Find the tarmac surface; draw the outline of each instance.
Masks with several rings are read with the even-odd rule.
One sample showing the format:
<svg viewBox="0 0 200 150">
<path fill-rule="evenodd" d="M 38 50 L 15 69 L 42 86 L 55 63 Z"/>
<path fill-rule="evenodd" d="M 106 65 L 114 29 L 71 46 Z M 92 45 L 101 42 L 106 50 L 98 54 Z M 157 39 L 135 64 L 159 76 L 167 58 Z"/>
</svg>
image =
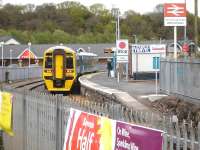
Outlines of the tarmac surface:
<svg viewBox="0 0 200 150">
<path fill-rule="evenodd" d="M 101 73 L 94 76 L 89 80 L 93 82 L 94 82 L 100 85 L 115 89 L 129 93 L 131 96 L 136 97 L 143 95 L 154 94 L 155 94 L 155 83 L 152 79 L 152 81 L 146 80 L 147 81 L 143 80 L 139 81 L 139 80 L 136 81 L 132 80 L 126 81 L 125 79 L 119 80 L 119 83 L 116 78 L 107 77 L 107 74 L 105 73 Z"/>
<path fill-rule="evenodd" d="M 155 96 L 156 91 L 155 82 L 154 80 L 130 80 L 128 81 L 124 79 L 119 80 L 119 83 L 116 78 L 107 77 L 107 73 L 103 72 L 104 73 L 97 73 L 92 75 L 88 75 L 81 77 L 81 79 L 85 85 L 89 86 L 90 88 L 94 88 L 97 90 L 102 90 L 106 92 L 106 93 L 113 94 L 123 103 L 128 106 L 134 107 L 141 110 L 147 110 L 149 105 L 150 108 L 151 102 L 152 101 L 153 101 L 166 95 L 157 95 Z M 160 94 L 162 93 L 157 93 Z"/>
</svg>

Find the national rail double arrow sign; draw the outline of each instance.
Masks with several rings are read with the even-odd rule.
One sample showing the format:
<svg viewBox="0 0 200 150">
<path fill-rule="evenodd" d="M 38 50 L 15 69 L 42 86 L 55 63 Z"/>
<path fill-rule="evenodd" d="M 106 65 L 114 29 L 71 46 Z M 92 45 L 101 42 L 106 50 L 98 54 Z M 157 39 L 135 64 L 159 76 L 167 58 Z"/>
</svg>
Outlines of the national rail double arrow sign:
<svg viewBox="0 0 200 150">
<path fill-rule="evenodd" d="M 165 4 L 164 5 L 164 22 L 165 26 L 186 26 L 186 7 L 185 3 L 167 3 Z"/>
</svg>

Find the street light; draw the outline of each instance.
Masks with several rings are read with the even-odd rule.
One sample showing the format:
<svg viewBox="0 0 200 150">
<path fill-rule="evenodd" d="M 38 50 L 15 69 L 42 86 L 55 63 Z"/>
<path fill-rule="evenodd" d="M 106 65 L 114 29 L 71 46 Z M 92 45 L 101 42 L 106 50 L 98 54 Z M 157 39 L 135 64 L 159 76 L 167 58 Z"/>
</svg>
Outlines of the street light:
<svg viewBox="0 0 200 150">
<path fill-rule="evenodd" d="M 116 23 L 116 28 L 117 30 L 116 39 L 118 39 L 119 41 L 120 37 L 120 23 L 119 25 L 120 17 L 120 12 L 119 8 L 112 8 L 112 14 L 116 19 L 117 20 Z"/>
<path fill-rule="evenodd" d="M 2 48 L 2 55 L 1 60 L 2 58 L 1 62 L 2 60 L 2 69 L 4 65 L 3 61 L 4 61 L 3 55 L 4 56 L 3 48 L 4 44 L 3 40 L 1 43 L 0 41 L 0 45 Z"/>
<path fill-rule="evenodd" d="M 118 39 L 119 41 L 120 37 L 120 22 L 119 24 L 120 18 L 120 12 L 119 8 L 113 7 L 111 11 L 112 11 L 113 18 L 114 16 L 116 20 L 115 22 L 116 30 L 115 32 L 116 36 L 116 44 Z M 116 63 L 117 65 L 116 56 L 116 51 L 114 51 L 113 55 L 113 59 L 114 71 L 115 75 L 116 73 Z"/>
<path fill-rule="evenodd" d="M 184 26 L 184 42 L 186 42 L 187 38 L 187 26 L 188 25 Z M 185 8 L 187 5 L 186 4 L 186 0 L 185 1 Z"/>
<path fill-rule="evenodd" d="M 30 52 L 31 46 L 31 42 L 28 42 L 28 44 L 29 48 L 28 46 L 29 52 L 29 69 L 30 67 Z"/>
<path fill-rule="evenodd" d="M 133 36 L 135 40 L 135 44 L 137 44 L 137 38 L 136 34 L 133 34 Z"/>
<path fill-rule="evenodd" d="M 10 65 L 12 65 L 12 51 L 14 50 L 10 49 Z"/>
<path fill-rule="evenodd" d="M 90 47 L 88 47 L 88 52 L 90 52 Z"/>
</svg>

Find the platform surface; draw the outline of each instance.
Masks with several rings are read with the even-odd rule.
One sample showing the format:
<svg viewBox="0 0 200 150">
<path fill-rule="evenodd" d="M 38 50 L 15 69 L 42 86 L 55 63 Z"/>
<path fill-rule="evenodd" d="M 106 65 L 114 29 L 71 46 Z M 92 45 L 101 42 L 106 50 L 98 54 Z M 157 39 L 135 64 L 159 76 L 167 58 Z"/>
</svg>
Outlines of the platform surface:
<svg viewBox="0 0 200 150">
<path fill-rule="evenodd" d="M 124 79 L 119 80 L 119 83 L 118 80 L 115 78 L 107 77 L 107 74 L 105 73 L 97 73 L 92 75 L 88 75 L 81 77 L 82 82 L 84 79 L 84 84 L 85 84 L 91 88 L 93 88 L 97 90 L 101 90 L 108 93 L 109 94 L 113 94 L 123 103 L 129 106 L 132 106 L 139 109 L 149 109 L 145 106 L 151 105 L 149 104 L 151 103 L 149 99 L 153 94 L 155 98 L 155 94 L 156 92 L 155 81 L 153 80 L 145 80 L 141 81 L 130 80 L 128 81 Z M 160 94 L 162 93 L 157 93 Z"/>
</svg>

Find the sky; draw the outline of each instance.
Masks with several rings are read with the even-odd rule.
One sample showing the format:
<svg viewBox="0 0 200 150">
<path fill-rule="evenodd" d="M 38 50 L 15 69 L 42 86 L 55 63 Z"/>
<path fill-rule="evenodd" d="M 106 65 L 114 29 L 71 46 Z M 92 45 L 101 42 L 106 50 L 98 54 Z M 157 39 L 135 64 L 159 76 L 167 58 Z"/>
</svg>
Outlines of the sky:
<svg viewBox="0 0 200 150">
<path fill-rule="evenodd" d="M 134 10 L 134 11 L 142 14 L 146 13 L 151 12 L 153 11 L 156 5 L 163 3 L 175 3 L 177 2 L 184 3 L 185 0 L 70 0 L 73 1 L 77 1 L 86 6 L 89 6 L 96 3 L 100 3 L 105 5 L 107 7 L 105 8 L 111 9 L 113 6 L 121 9 L 119 10 L 122 12 L 129 10 Z M 24 5 L 25 4 L 31 3 L 36 5 L 40 5 L 44 3 L 60 3 L 68 0 L 30 0 L 32 1 L 26 0 L 0 0 L 1 1 L 5 4 L 7 3 Z M 188 11 L 189 9 L 189 12 L 194 13 L 194 0 L 186 0 L 187 8 Z M 199 10 L 198 14 L 200 17 L 200 1 L 198 5 L 199 6 Z"/>
</svg>

